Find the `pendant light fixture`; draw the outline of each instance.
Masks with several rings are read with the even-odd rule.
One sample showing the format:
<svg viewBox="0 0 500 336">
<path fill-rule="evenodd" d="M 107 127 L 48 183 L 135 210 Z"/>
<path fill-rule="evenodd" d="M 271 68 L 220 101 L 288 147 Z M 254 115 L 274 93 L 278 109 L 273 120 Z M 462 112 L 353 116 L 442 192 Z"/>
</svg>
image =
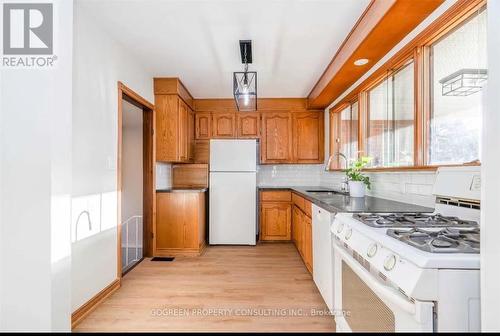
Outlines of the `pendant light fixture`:
<svg viewBox="0 0 500 336">
<path fill-rule="evenodd" d="M 242 63 L 244 66 L 244 72 L 233 72 L 233 92 L 236 105 L 239 111 L 257 111 L 257 72 L 253 71 L 248 71 L 248 64 L 252 64 L 252 51 L 251 40 L 239 40 L 240 47 L 240 51 Z"/>
</svg>

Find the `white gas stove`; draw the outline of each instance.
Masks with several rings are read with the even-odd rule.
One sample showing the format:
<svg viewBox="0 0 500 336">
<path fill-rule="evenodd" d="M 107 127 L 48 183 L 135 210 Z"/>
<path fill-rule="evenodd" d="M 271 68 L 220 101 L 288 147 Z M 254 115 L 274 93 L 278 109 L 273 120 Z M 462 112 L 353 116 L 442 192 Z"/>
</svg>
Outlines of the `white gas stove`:
<svg viewBox="0 0 500 336">
<path fill-rule="evenodd" d="M 479 255 L 480 167 L 462 167 L 457 168 L 440 168 L 437 173 L 434 191 L 436 198 L 436 206 L 434 214 L 417 214 L 413 213 L 399 214 L 337 214 L 331 228 L 334 254 L 334 304 L 338 331 L 480 331 Z"/>
</svg>

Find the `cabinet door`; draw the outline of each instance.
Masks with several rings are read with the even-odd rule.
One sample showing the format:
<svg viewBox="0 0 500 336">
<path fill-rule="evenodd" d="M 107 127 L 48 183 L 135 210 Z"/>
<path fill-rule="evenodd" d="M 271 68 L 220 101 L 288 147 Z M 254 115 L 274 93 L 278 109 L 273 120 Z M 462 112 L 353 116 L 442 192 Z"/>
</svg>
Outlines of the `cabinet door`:
<svg viewBox="0 0 500 336">
<path fill-rule="evenodd" d="M 302 112 L 293 114 L 293 161 L 297 163 L 323 163 L 324 159 L 324 127 L 323 112 Z"/>
<path fill-rule="evenodd" d="M 261 204 L 261 217 L 260 240 L 291 240 L 291 207 L 290 203 L 266 202 Z"/>
<path fill-rule="evenodd" d="M 192 109 L 189 108 L 188 121 L 188 161 L 192 162 L 194 161 L 195 151 L 195 115 Z"/>
<path fill-rule="evenodd" d="M 184 200 L 181 193 L 161 193 L 157 193 L 157 197 L 156 206 L 157 210 L 156 219 L 156 249 L 183 248 L 184 246 L 184 223 L 183 212 L 178 210 L 184 208 Z"/>
<path fill-rule="evenodd" d="M 204 239 L 205 213 L 204 193 L 156 193 L 156 231 L 155 235 L 156 247 L 155 255 L 162 255 L 161 250 L 174 251 L 189 250 L 198 249 Z"/>
<path fill-rule="evenodd" d="M 189 135 L 188 133 L 189 123 L 188 119 L 189 119 L 189 109 L 187 105 L 183 101 L 179 99 L 179 135 L 178 139 L 179 153 L 179 161 L 188 161 L 188 139 Z"/>
<path fill-rule="evenodd" d="M 206 140 L 210 139 L 211 132 L 212 118 L 210 114 L 210 112 L 198 112 L 196 113 L 195 122 L 196 126 L 195 127 L 196 139 L 199 140 Z"/>
<path fill-rule="evenodd" d="M 297 206 L 293 206 L 292 223 L 292 239 L 298 250 L 300 239 L 299 234 L 300 220 L 301 222 L 300 212 L 299 208 Z"/>
<path fill-rule="evenodd" d="M 179 160 L 179 151 L 178 140 L 180 135 L 179 132 L 179 105 L 180 99 L 174 95 L 155 95 L 155 102 L 156 126 L 156 161 L 175 162 Z"/>
<path fill-rule="evenodd" d="M 212 113 L 212 138 L 235 138 L 235 113 Z"/>
<path fill-rule="evenodd" d="M 290 113 L 282 112 L 280 113 L 263 113 L 262 116 L 261 152 L 261 163 L 292 163 L 292 122 Z"/>
<path fill-rule="evenodd" d="M 247 113 L 239 113 L 237 116 L 237 138 L 260 138 L 260 114 L 257 112 L 249 112 Z"/>
<path fill-rule="evenodd" d="M 308 217 L 304 215 L 303 219 L 304 223 L 304 238 L 303 249 L 304 247 L 303 255 L 304 261 L 307 269 L 312 273 L 312 223 L 311 218 Z"/>
</svg>

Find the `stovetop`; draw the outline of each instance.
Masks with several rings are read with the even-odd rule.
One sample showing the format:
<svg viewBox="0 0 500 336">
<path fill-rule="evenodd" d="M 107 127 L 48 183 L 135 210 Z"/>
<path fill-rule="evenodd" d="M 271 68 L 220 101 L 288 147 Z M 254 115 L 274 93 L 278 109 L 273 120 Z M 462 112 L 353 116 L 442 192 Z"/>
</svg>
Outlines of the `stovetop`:
<svg viewBox="0 0 500 336">
<path fill-rule="evenodd" d="M 480 250 L 480 229 L 477 227 L 462 228 L 448 227 L 440 229 L 420 228 L 400 228 L 387 230 L 387 235 L 421 250 L 433 253 L 474 253 L 478 254 Z"/>
<path fill-rule="evenodd" d="M 356 219 L 369 226 L 379 228 L 443 228 L 450 227 L 471 228 L 478 227 L 478 223 L 473 221 L 462 220 L 457 217 L 449 216 L 444 216 L 440 214 L 405 213 L 392 213 L 388 214 L 354 214 L 352 218 Z"/>
</svg>

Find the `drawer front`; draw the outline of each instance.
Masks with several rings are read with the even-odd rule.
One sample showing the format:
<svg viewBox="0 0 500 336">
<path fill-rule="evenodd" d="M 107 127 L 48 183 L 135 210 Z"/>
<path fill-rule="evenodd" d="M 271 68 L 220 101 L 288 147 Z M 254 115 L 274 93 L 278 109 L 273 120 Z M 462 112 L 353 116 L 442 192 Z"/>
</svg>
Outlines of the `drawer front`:
<svg viewBox="0 0 500 336">
<path fill-rule="evenodd" d="M 304 200 L 304 205 L 303 210 L 306 215 L 311 218 L 312 218 L 312 204 L 309 200 L 305 199 Z"/>
<path fill-rule="evenodd" d="M 260 196 L 261 201 L 272 201 L 277 202 L 275 201 L 282 202 L 291 202 L 292 198 L 291 193 L 290 191 L 261 191 Z"/>
<path fill-rule="evenodd" d="M 305 201 L 303 197 L 297 194 L 293 193 L 292 196 L 292 200 L 293 204 L 299 208 L 299 209 L 303 210 L 304 206 L 304 201 Z"/>
</svg>

